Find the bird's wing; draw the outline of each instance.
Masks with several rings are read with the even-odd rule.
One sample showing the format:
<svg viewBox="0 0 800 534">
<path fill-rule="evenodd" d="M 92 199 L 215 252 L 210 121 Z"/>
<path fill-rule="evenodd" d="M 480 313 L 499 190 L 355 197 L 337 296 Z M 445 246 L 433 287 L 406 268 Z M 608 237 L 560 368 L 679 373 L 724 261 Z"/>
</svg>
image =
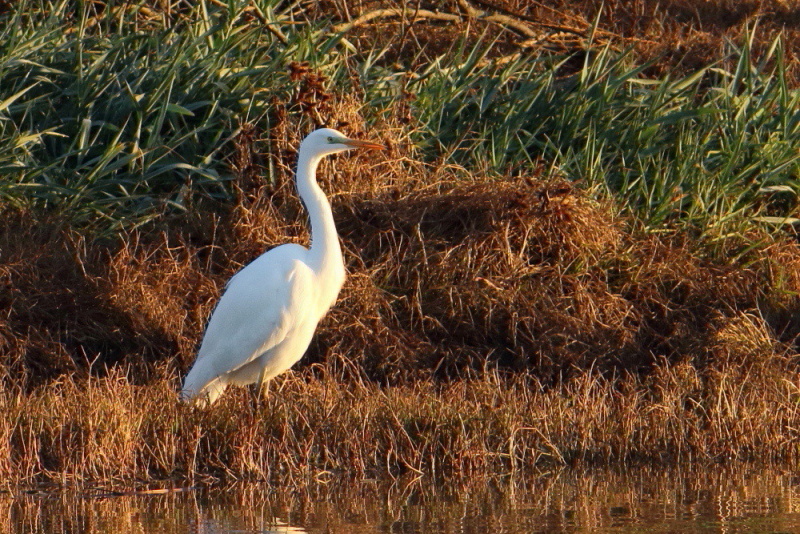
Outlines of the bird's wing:
<svg viewBox="0 0 800 534">
<path fill-rule="evenodd" d="M 297 245 L 285 245 L 272 250 L 255 260 L 232 278 L 211 317 L 195 363 L 187 379 L 185 389 L 199 391 L 209 382 L 246 364 L 284 340 L 294 327 L 304 321 L 313 293 L 313 272 L 302 260 L 307 250 Z"/>
</svg>

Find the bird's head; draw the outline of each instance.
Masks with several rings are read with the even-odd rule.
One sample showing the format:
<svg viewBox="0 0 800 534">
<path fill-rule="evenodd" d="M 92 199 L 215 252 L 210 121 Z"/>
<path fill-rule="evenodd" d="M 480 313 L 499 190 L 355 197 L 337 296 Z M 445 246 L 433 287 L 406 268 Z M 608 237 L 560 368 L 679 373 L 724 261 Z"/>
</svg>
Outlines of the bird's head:
<svg viewBox="0 0 800 534">
<path fill-rule="evenodd" d="M 336 130 L 327 128 L 323 128 L 314 131 L 305 138 L 301 145 L 301 150 L 307 149 L 312 153 L 323 156 L 349 150 L 362 148 L 382 150 L 386 148 L 383 145 L 373 142 L 351 139 Z"/>
</svg>

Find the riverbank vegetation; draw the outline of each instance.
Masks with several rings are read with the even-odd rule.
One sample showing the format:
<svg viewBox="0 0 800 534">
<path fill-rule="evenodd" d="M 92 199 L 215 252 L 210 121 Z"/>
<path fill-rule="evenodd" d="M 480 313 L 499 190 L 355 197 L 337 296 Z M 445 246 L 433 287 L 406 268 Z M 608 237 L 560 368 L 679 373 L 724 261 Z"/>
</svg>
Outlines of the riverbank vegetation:
<svg viewBox="0 0 800 534">
<path fill-rule="evenodd" d="M 796 236 L 800 118 L 791 33 L 772 35 L 778 11 L 759 28 L 747 13 L 734 24 L 708 27 L 713 1 L 682 27 L 715 37 L 719 56 L 696 66 L 697 54 L 658 53 L 604 22 L 640 15 L 619 4 L 595 14 L 585 5 L 547 7 L 567 19 L 573 40 L 564 40 L 509 2 L 454 2 L 434 12 L 420 5 L 415 15 L 366 2 L 349 15 L 338 2 L 313 9 L 275 1 L 86 3 L 27 1 L 0 7 L 0 196 L 3 202 L 0 230 L 0 477 L 17 482 L 169 477 L 190 480 L 245 478 L 293 480 L 342 473 L 363 476 L 529 469 L 551 463 L 760 459 L 797 461 L 798 337 L 800 330 L 800 252 Z M 294 151 L 303 135 L 320 124 L 386 143 L 388 153 L 351 155 L 324 162 L 320 181 L 332 200 L 349 274 L 343 293 L 296 370 L 271 384 L 269 396 L 256 402 L 246 390 L 233 391 L 209 411 L 178 404 L 176 392 L 225 280 L 264 250 L 285 241 L 307 242 L 304 212 L 293 191 Z"/>
<path fill-rule="evenodd" d="M 152 380 L 144 386 L 132 386 L 129 377 L 115 371 L 110 376 L 80 380 L 66 377 L 28 394 L 5 389 L 0 400 L 4 412 L 0 474 L 9 482 L 48 481 L 68 485 L 89 481 L 123 482 L 168 479 L 176 483 L 213 483 L 238 480 L 269 480 L 289 486 L 339 477 L 393 478 L 404 474 L 442 476 L 452 479 L 489 474 L 517 474 L 556 467 L 626 464 L 723 463 L 733 461 L 794 462 L 798 453 L 790 429 L 798 419 L 798 389 L 779 360 L 758 368 L 743 370 L 732 364 L 704 373 L 689 363 L 656 365 L 646 376 L 634 375 L 611 379 L 587 371 L 550 388 L 530 376 L 487 375 L 443 383 L 427 380 L 386 387 L 368 381 L 343 381 L 318 366 L 280 378 L 271 384 L 270 395 L 258 403 L 247 390 L 231 391 L 211 410 L 191 410 L 176 401 L 174 380 Z"/>
</svg>

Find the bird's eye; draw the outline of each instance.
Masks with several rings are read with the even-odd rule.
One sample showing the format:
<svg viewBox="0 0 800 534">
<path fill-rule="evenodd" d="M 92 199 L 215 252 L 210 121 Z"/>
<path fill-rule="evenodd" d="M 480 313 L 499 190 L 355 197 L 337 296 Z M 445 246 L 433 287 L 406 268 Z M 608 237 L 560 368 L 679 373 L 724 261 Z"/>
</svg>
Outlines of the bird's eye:
<svg viewBox="0 0 800 534">
<path fill-rule="evenodd" d="M 330 135 L 327 139 L 329 143 L 334 143 L 334 138 L 331 136 Z"/>
</svg>

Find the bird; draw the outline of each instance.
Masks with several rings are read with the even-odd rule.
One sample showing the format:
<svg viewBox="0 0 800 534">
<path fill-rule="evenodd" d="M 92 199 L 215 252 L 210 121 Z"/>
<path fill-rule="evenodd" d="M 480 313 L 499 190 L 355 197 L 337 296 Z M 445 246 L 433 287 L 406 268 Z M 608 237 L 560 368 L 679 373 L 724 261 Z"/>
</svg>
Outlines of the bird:
<svg viewBox="0 0 800 534">
<path fill-rule="evenodd" d="M 308 248 L 294 243 L 280 245 L 267 251 L 238 272 L 230 279 L 209 320 L 196 359 L 183 384 L 181 398 L 185 401 L 195 401 L 213 404 L 229 385 L 243 386 L 258 383 L 258 394 L 267 381 L 287 370 L 302 358 L 310 343 L 318 323 L 335 302 L 345 280 L 345 267 L 330 203 L 316 181 L 316 168 L 325 156 L 353 149 L 385 149 L 383 145 L 374 142 L 351 139 L 334 129 L 322 128 L 312 132 L 301 142 L 298 152 L 296 176 L 297 193 L 307 209 L 312 239 Z"/>
</svg>

